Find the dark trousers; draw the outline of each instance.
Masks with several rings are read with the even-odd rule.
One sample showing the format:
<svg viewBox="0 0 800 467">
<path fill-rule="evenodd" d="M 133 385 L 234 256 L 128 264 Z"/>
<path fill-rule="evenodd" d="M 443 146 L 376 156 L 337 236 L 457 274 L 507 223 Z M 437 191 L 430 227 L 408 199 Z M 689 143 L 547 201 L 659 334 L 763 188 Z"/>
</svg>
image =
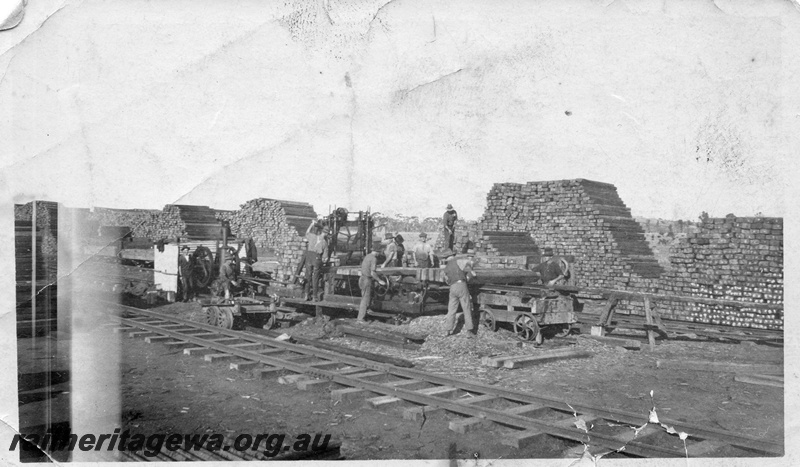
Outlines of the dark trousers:
<svg viewBox="0 0 800 467">
<path fill-rule="evenodd" d="M 181 273 L 180 280 L 182 288 L 182 300 L 187 301 L 194 296 L 193 283 L 192 277 L 190 275 Z"/>
<path fill-rule="evenodd" d="M 314 300 L 320 300 L 321 298 L 319 293 L 320 275 L 322 264 L 322 260 L 319 256 L 312 261 L 307 259 L 306 263 L 306 268 L 307 278 L 304 289 L 307 296 L 312 289 Z"/>
<path fill-rule="evenodd" d="M 444 247 L 453 250 L 454 244 L 454 240 L 455 236 L 454 231 L 450 231 L 446 229 L 443 229 L 444 241 Z"/>
</svg>

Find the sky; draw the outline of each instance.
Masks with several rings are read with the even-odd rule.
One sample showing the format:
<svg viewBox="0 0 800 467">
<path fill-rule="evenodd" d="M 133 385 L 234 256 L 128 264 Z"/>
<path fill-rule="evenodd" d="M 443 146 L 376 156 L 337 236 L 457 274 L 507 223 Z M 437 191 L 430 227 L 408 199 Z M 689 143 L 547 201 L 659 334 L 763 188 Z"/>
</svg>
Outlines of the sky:
<svg viewBox="0 0 800 467">
<path fill-rule="evenodd" d="M 0 33 L 0 185 L 4 198 L 15 203 L 44 198 L 74 207 L 160 208 L 169 203 L 196 204 L 231 210 L 257 196 L 309 202 L 322 214 L 334 206 L 420 216 L 439 216 L 451 202 L 464 218 L 475 219 L 482 214 L 493 183 L 585 178 L 614 184 L 635 216 L 696 220 L 700 213 L 784 216 L 787 208 L 787 172 L 797 145 L 798 93 L 792 92 L 800 62 L 798 9 L 791 2 L 627 1 L 362 1 L 224 2 L 171 0 L 165 1 L 33 1 L 18 27 Z"/>
</svg>

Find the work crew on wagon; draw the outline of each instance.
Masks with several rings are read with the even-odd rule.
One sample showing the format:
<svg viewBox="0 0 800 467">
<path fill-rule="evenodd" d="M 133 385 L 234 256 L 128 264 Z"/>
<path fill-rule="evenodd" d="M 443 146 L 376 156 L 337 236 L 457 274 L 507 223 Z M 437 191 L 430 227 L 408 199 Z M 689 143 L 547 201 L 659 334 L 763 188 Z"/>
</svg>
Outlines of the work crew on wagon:
<svg viewBox="0 0 800 467">
<path fill-rule="evenodd" d="M 413 258 L 415 267 L 422 268 L 429 268 L 433 267 L 434 261 L 433 248 L 427 241 L 427 233 L 423 232 L 419 236 L 419 241 L 414 248 L 413 253 Z"/>
</svg>

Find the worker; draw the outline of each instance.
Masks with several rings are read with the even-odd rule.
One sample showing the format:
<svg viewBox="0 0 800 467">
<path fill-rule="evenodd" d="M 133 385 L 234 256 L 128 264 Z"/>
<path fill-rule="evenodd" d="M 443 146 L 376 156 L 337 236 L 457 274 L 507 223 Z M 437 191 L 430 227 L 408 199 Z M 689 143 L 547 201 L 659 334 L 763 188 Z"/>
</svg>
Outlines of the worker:
<svg viewBox="0 0 800 467">
<path fill-rule="evenodd" d="M 222 290 L 224 291 L 224 298 L 228 301 L 231 297 L 233 285 L 238 285 L 238 275 L 235 266 L 235 259 L 233 256 L 229 256 L 226 260 L 224 265 L 220 269 L 220 277 Z"/>
<path fill-rule="evenodd" d="M 297 283 L 300 275 L 304 268 L 306 269 L 305 275 L 307 283 L 312 278 L 309 269 L 309 259 L 313 259 L 312 251 L 317 242 L 318 234 L 321 226 L 317 220 L 312 220 L 306 232 L 305 237 L 307 241 L 306 250 L 300 259 L 300 261 L 295 271 L 294 277 L 292 281 L 293 283 Z"/>
<path fill-rule="evenodd" d="M 472 269 L 471 263 L 468 263 L 463 270 L 459 266 L 453 250 L 445 249 L 441 255 L 445 262 L 444 273 L 444 278 L 449 287 L 449 293 L 448 312 L 445 320 L 446 336 L 454 336 L 457 323 L 456 314 L 460 305 L 463 311 L 466 331 L 468 337 L 474 337 L 477 331 L 474 327 L 472 312 L 472 300 L 467 285 L 467 281 L 477 275 Z"/>
<path fill-rule="evenodd" d="M 402 260 L 405 253 L 405 247 L 403 246 L 404 238 L 399 233 L 391 238 L 390 243 L 386 246 L 385 253 L 386 258 L 381 267 L 402 267 L 403 265 Z"/>
<path fill-rule="evenodd" d="M 383 286 L 387 283 L 377 275 L 378 256 L 378 252 L 377 248 L 373 246 L 372 251 L 363 258 L 361 265 L 361 274 L 359 278 L 359 286 L 362 295 L 357 320 L 360 322 L 364 322 L 366 318 L 367 309 L 370 304 L 373 285 L 373 279 Z"/>
<path fill-rule="evenodd" d="M 329 252 L 328 240 L 330 233 L 330 228 L 326 226 L 322 230 L 321 234 L 317 236 L 317 240 L 312 249 L 308 250 L 309 256 L 306 263 L 308 277 L 305 286 L 305 295 L 307 301 L 311 299 L 310 292 L 313 292 L 313 299 L 318 302 L 322 299 L 319 294 L 320 274 L 323 262 L 328 260 Z"/>
<path fill-rule="evenodd" d="M 182 288 L 182 302 L 188 302 L 194 295 L 194 284 L 193 277 L 194 259 L 190 254 L 190 247 L 184 244 L 181 248 L 178 260 L 179 269 L 178 267 L 179 278 Z"/>
<path fill-rule="evenodd" d="M 429 268 L 433 267 L 434 261 L 433 248 L 427 241 L 427 233 L 423 232 L 419 236 L 419 241 L 414 248 L 413 253 L 413 260 L 416 268 Z"/>
<path fill-rule="evenodd" d="M 453 208 L 452 204 L 448 204 L 446 209 L 447 209 L 443 216 L 443 220 L 444 228 L 443 227 L 444 240 L 443 244 L 445 249 L 453 250 L 455 237 L 455 228 L 458 218 L 457 213 Z"/>
<path fill-rule="evenodd" d="M 381 266 L 383 268 L 390 266 L 394 266 L 394 262 L 397 256 L 397 245 L 395 241 L 395 236 L 391 234 L 387 234 L 385 239 L 386 245 L 384 249 L 385 259 Z"/>
<path fill-rule="evenodd" d="M 571 276 L 571 267 L 568 260 L 561 256 L 555 255 L 544 262 L 531 268 L 534 272 L 538 272 L 542 283 L 549 286 L 558 285 L 563 285 L 568 281 Z"/>
</svg>

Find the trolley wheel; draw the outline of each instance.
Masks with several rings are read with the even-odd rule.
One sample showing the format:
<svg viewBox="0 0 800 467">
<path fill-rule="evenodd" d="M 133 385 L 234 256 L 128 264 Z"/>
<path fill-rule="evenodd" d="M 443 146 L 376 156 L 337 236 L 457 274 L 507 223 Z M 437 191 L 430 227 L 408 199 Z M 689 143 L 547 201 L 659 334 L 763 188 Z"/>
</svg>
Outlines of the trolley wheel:
<svg viewBox="0 0 800 467">
<path fill-rule="evenodd" d="M 487 309 L 481 309 L 480 314 L 480 322 L 488 329 L 493 332 L 497 330 L 497 324 L 493 312 Z"/>
<path fill-rule="evenodd" d="M 525 314 L 520 314 L 515 319 L 513 324 L 514 326 L 514 332 L 522 339 L 528 341 L 534 341 L 537 345 L 542 343 L 543 341 L 542 335 L 540 331 L 539 326 L 535 319 L 529 315 Z"/>
<path fill-rule="evenodd" d="M 232 311 L 227 307 L 209 306 L 206 310 L 206 320 L 207 324 L 227 329 L 232 329 L 234 324 L 234 317 Z"/>
<path fill-rule="evenodd" d="M 374 286 L 373 291 L 378 297 L 384 297 L 387 293 L 391 287 L 391 283 L 389 282 L 389 278 L 381 276 L 382 280 L 386 283 L 386 285 L 382 285 L 376 282 Z"/>
<path fill-rule="evenodd" d="M 566 337 L 570 334 L 571 330 L 571 325 L 569 324 L 562 324 L 560 329 L 558 330 L 554 336 L 560 338 Z"/>
<path fill-rule="evenodd" d="M 219 309 L 217 306 L 209 306 L 205 308 L 205 323 L 213 326 L 217 326 L 218 317 Z"/>
<path fill-rule="evenodd" d="M 217 326 L 221 327 L 225 329 L 233 329 L 235 319 L 231 310 L 229 307 L 224 307 L 219 309 L 218 322 Z"/>
</svg>

